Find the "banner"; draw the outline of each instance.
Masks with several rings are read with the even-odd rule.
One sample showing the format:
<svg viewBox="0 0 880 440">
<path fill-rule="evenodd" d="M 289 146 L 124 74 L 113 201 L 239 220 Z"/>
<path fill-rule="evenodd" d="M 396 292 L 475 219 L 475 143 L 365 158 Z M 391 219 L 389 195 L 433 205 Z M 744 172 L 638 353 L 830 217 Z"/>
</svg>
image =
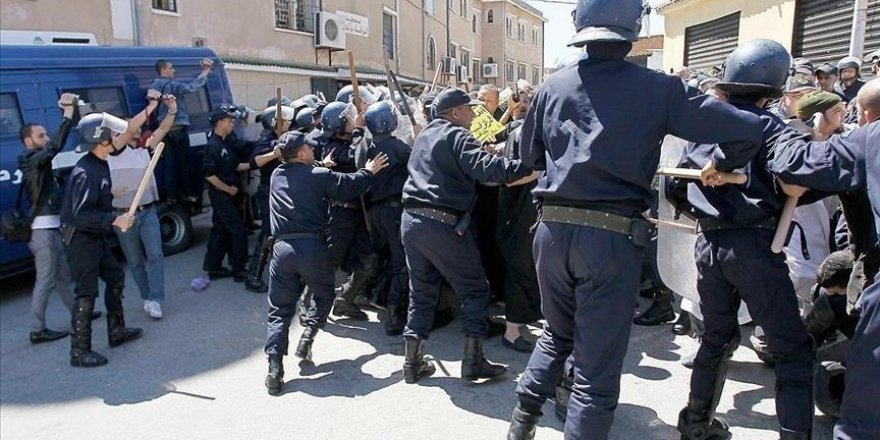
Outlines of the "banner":
<svg viewBox="0 0 880 440">
<path fill-rule="evenodd" d="M 473 136 L 480 141 L 483 142 L 491 141 L 494 137 L 505 129 L 505 126 L 495 119 L 482 105 L 478 106 L 474 106 L 473 108 L 475 116 L 471 124 L 470 130 Z"/>
</svg>

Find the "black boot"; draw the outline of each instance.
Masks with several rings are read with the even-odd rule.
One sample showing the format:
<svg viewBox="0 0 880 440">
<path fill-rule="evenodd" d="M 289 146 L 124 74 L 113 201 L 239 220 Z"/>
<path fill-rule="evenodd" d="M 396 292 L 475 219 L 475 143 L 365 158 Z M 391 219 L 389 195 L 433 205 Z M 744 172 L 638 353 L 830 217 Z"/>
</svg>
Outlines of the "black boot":
<svg viewBox="0 0 880 440">
<path fill-rule="evenodd" d="M 526 411 L 518 405 L 513 412 L 510 425 L 506 439 L 509 440 L 533 440 L 535 437 L 536 427 L 542 415 L 541 412 L 534 413 Z"/>
<path fill-rule="evenodd" d="M 307 286 L 298 304 L 298 320 L 301 327 L 308 327 L 306 319 L 312 302 L 312 296 L 310 291 Z"/>
<path fill-rule="evenodd" d="M 356 269 L 348 282 L 342 286 L 342 294 L 334 300 L 332 311 L 333 316 L 347 317 L 353 320 L 364 321 L 369 318 L 354 301 L 369 279 L 369 272 L 365 269 Z"/>
<path fill-rule="evenodd" d="M 475 380 L 483 378 L 493 378 L 504 374 L 508 369 L 502 365 L 493 364 L 484 357 L 482 346 L 482 339 L 469 337 L 465 339 L 464 358 L 462 362 L 461 373 L 463 379 L 470 380 Z"/>
<path fill-rule="evenodd" d="M 248 265 L 248 277 L 245 283 L 246 290 L 256 293 L 264 293 L 268 292 L 268 285 L 262 280 L 263 270 L 266 261 L 265 256 L 268 252 L 263 248 L 269 243 L 263 243 L 254 250 Z"/>
<path fill-rule="evenodd" d="M 656 293 L 652 304 L 650 308 L 640 315 L 634 318 L 633 323 L 642 326 L 655 326 L 667 322 L 671 322 L 675 320 L 675 315 L 672 306 L 672 294 L 668 289 L 662 288 Z"/>
<path fill-rule="evenodd" d="M 255 293 L 264 293 L 268 292 L 268 285 L 260 278 L 254 277 L 252 273 L 245 282 L 245 286 L 248 291 Z"/>
<path fill-rule="evenodd" d="M 74 304 L 74 308 L 72 313 L 71 334 L 70 365 L 76 367 L 95 367 L 102 366 L 107 364 L 107 359 L 99 354 L 91 351 L 91 317 L 94 307 L 95 298 L 77 298 Z"/>
<path fill-rule="evenodd" d="M 402 334 L 405 327 L 407 318 L 405 312 L 401 313 L 400 306 L 396 306 L 388 309 L 385 322 L 384 324 L 386 335 L 391 336 L 397 336 Z"/>
<path fill-rule="evenodd" d="M 281 391 L 282 387 L 284 383 L 283 378 L 284 374 L 283 363 L 283 359 L 282 355 L 274 354 L 269 356 L 268 360 L 269 364 L 269 369 L 265 380 L 265 384 L 268 394 L 273 395 L 278 395 Z"/>
<path fill-rule="evenodd" d="M 125 328 L 123 305 L 122 307 L 123 289 L 122 285 L 114 288 L 105 290 L 105 295 L 109 295 L 108 302 L 107 319 L 108 335 L 108 339 L 110 347 L 115 347 L 138 338 L 142 335 L 142 329 L 138 328 Z"/>
<path fill-rule="evenodd" d="M 294 355 L 306 361 L 311 361 L 312 357 L 312 346 L 314 339 L 318 332 L 318 328 L 314 327 L 306 327 L 302 335 Z"/>
<path fill-rule="evenodd" d="M 714 417 L 714 410 L 710 409 L 712 403 L 691 397 L 686 408 L 682 409 L 680 413 L 677 427 L 681 435 L 681 440 L 729 440 L 732 436 L 729 430 L 729 426 L 724 420 Z"/>
<path fill-rule="evenodd" d="M 433 375 L 436 370 L 434 366 L 425 359 L 421 351 L 421 346 L 422 342 L 419 338 L 405 338 L 405 359 L 403 369 L 403 374 L 405 382 L 409 384 L 417 383 L 421 379 Z"/>
<path fill-rule="evenodd" d="M 673 334 L 678 335 L 685 335 L 689 333 L 691 328 L 691 325 L 689 313 L 684 311 L 681 311 L 680 315 L 674 324 L 672 330 Z"/>
<path fill-rule="evenodd" d="M 807 432 L 798 432 L 785 429 L 781 427 L 780 432 L 780 440 L 811 440 L 811 433 Z"/>
</svg>

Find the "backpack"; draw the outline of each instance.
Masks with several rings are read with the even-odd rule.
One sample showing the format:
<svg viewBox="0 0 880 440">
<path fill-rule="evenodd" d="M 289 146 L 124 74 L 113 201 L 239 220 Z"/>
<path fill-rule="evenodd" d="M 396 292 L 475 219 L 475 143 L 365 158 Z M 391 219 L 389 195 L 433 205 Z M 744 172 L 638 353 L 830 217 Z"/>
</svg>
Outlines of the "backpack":
<svg viewBox="0 0 880 440">
<path fill-rule="evenodd" d="M 0 218 L 0 226 L 2 226 L 2 238 L 11 243 L 26 243 L 30 241 L 32 233 L 31 226 L 33 219 L 30 212 L 26 215 L 21 208 L 24 185 L 20 186 L 15 207 L 4 212 Z"/>
</svg>

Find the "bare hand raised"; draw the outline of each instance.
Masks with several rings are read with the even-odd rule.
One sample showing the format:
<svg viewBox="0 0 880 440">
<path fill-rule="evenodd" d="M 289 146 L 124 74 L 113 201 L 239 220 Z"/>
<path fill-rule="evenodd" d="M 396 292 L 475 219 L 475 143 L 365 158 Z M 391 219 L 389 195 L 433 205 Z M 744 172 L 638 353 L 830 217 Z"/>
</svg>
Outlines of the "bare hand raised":
<svg viewBox="0 0 880 440">
<path fill-rule="evenodd" d="M 383 153 L 379 153 L 376 157 L 371 160 L 367 161 L 365 168 L 373 174 L 376 174 L 386 167 L 387 167 L 388 163 L 388 159 L 387 155 Z"/>
</svg>

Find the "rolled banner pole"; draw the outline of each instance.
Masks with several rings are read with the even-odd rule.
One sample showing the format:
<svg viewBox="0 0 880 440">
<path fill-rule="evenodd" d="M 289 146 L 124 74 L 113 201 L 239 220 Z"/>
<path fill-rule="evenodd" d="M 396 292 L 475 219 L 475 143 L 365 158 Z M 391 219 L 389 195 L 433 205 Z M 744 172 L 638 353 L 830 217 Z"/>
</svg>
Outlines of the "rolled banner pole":
<svg viewBox="0 0 880 440">
<path fill-rule="evenodd" d="M 161 156 L 165 146 L 164 142 L 160 142 L 156 148 L 149 164 L 139 184 L 138 188 L 132 201 L 127 214 L 130 216 L 134 216 L 139 206 L 144 193 L 150 181 L 153 177 L 154 170 Z"/>
<path fill-rule="evenodd" d="M 788 197 L 783 208 L 775 234 L 771 246 L 771 251 L 776 254 L 781 253 L 785 247 L 785 243 L 789 233 L 795 209 L 798 203 L 799 197 Z"/>
<path fill-rule="evenodd" d="M 276 132 L 280 132 L 282 125 L 282 92 L 279 86 L 276 90 L 276 102 L 275 119 L 275 123 L 274 125 Z"/>
<path fill-rule="evenodd" d="M 687 179 L 697 180 L 701 179 L 701 170 L 695 169 L 682 168 L 660 167 L 656 174 Z M 721 177 L 723 184 L 733 184 L 742 185 L 748 183 L 748 175 L 741 173 L 725 173 L 721 172 L 716 174 Z"/>
</svg>

